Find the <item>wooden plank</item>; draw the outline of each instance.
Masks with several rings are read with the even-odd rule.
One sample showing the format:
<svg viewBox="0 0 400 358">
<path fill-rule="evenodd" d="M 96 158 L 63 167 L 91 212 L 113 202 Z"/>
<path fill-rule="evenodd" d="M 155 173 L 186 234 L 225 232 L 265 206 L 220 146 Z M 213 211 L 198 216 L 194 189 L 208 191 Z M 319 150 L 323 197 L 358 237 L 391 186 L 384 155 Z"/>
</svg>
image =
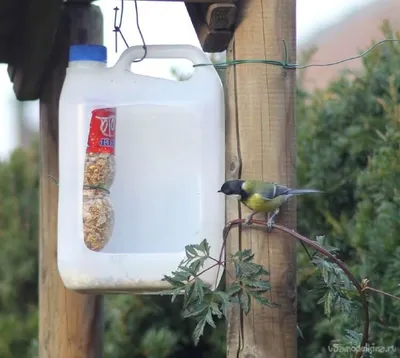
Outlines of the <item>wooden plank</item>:
<svg viewBox="0 0 400 358">
<path fill-rule="evenodd" d="M 99 358 L 103 356 L 102 350 L 103 322 L 103 296 L 96 295 L 80 294 L 66 289 L 62 282 L 57 269 L 57 221 L 58 188 L 48 176 L 58 177 L 58 102 L 68 60 L 68 53 L 69 45 L 83 42 L 101 44 L 103 40 L 102 21 L 101 10 L 95 5 L 66 5 L 63 11 L 59 29 L 48 66 L 46 70 L 46 79 L 40 95 L 40 133 L 41 155 L 40 202 L 40 241 L 39 278 L 39 358 Z"/>
<path fill-rule="evenodd" d="M 87 4 L 91 3 L 95 1 L 98 1 L 96 0 L 64 0 L 64 3 L 67 4 L 67 3 L 70 4 Z"/>
<path fill-rule="evenodd" d="M 196 3 L 186 3 L 187 10 L 203 50 L 210 53 L 221 52 L 226 50 L 233 36 L 237 13 L 235 4 L 223 3 L 218 2 L 211 5 Z"/>
<path fill-rule="evenodd" d="M 227 179 L 237 178 L 254 179 L 277 182 L 289 186 L 295 186 L 295 71 L 275 66 L 260 64 L 244 64 L 229 67 L 226 74 L 227 118 L 226 136 L 227 164 Z M 295 241 L 289 236 L 273 230 L 269 235 L 266 231 L 253 228 L 234 228 L 227 241 L 227 252 L 235 252 L 240 249 L 251 248 L 255 254 L 255 260 L 269 270 L 272 290 L 268 297 L 270 301 L 280 304 L 280 308 L 270 308 L 253 303 L 253 308 L 249 315 L 244 315 L 236 307 L 229 310 L 227 341 L 227 358 L 263 358 L 267 357 L 280 358 L 297 358 L 296 315 L 296 268 Z M 241 22 L 236 31 L 235 36 L 227 52 L 228 59 L 261 59 L 280 60 L 284 58 L 282 40 L 286 41 L 290 63 L 296 63 L 296 45 L 295 0 L 246 0 L 241 18 Z M 279 224 L 295 229 L 296 223 L 295 201 L 291 199 L 282 209 L 277 219 Z M 248 216 L 249 212 L 244 206 L 239 207 L 233 200 L 227 200 L 227 220 Z"/>
<path fill-rule="evenodd" d="M 140 2 L 143 1 L 155 1 L 172 2 L 176 2 L 195 3 L 201 3 L 205 4 L 216 3 L 216 2 L 221 3 L 235 3 L 240 1 L 238 0 L 136 0 Z M 133 0 L 124 0 L 127 1 L 135 1 Z M 243 0 L 246 1 L 248 0 Z"/>
<path fill-rule="evenodd" d="M 8 39 L 3 37 L 0 37 L 0 63 L 8 63 L 9 59 L 9 48 Z"/>
<path fill-rule="evenodd" d="M 38 98 L 43 79 L 44 72 L 50 55 L 58 25 L 63 0 L 36 0 L 36 1 L 26 1 L 24 12 L 17 14 L 22 14 L 21 19 L 14 15 L 19 24 L 13 40 L 13 46 L 11 50 L 11 57 L 9 61 L 8 73 L 13 84 L 13 89 L 18 100 L 34 100 Z"/>
<path fill-rule="evenodd" d="M 12 39 L 13 34 L 18 30 L 17 26 L 18 26 L 15 15 L 20 11 L 18 6 L 20 1 L 0 1 L 0 63 L 8 63 L 9 59 L 10 59 Z"/>
</svg>

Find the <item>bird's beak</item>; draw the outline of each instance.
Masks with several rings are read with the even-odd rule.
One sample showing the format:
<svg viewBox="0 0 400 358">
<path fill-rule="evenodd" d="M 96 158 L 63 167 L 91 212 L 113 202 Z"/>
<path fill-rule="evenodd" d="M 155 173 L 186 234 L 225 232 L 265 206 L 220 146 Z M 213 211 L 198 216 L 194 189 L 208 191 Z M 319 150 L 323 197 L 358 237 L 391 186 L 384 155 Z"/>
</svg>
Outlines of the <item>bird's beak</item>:
<svg viewBox="0 0 400 358">
<path fill-rule="evenodd" d="M 216 191 L 219 193 L 223 191 L 220 190 Z"/>
</svg>

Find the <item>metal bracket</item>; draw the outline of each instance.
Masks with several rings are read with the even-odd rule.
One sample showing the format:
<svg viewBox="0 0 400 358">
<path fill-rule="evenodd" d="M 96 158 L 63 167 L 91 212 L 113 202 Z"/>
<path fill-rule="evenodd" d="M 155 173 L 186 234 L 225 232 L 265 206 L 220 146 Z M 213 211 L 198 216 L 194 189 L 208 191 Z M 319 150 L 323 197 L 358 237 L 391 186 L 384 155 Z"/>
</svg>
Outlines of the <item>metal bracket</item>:
<svg viewBox="0 0 400 358">
<path fill-rule="evenodd" d="M 237 18 L 237 8 L 235 3 L 224 3 L 219 3 L 208 4 L 202 3 L 185 3 L 189 15 L 198 37 L 203 50 L 210 53 L 221 52 L 226 50 L 233 36 Z"/>
</svg>

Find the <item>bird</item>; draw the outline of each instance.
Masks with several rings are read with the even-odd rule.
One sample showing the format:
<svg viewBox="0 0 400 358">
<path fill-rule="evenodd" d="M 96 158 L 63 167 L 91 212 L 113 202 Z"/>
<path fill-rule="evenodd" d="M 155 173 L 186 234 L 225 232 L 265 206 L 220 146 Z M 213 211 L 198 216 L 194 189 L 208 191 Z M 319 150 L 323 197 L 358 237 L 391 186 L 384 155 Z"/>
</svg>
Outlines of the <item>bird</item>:
<svg viewBox="0 0 400 358">
<path fill-rule="evenodd" d="M 218 192 L 237 199 L 238 200 L 252 211 L 252 212 L 246 219 L 244 223 L 248 225 L 256 213 L 266 213 L 267 227 L 270 231 L 274 222 L 274 218 L 278 215 L 281 205 L 292 196 L 311 193 L 322 193 L 322 191 L 314 189 L 293 189 L 276 183 L 266 182 L 258 180 L 247 180 L 237 179 L 225 181 Z"/>
</svg>

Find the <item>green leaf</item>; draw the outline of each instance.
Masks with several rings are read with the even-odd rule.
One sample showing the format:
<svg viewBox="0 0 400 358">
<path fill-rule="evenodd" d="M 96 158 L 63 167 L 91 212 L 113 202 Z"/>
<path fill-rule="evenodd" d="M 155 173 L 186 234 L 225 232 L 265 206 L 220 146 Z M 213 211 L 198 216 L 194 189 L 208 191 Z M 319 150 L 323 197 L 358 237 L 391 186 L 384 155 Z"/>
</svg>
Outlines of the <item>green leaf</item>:
<svg viewBox="0 0 400 358">
<path fill-rule="evenodd" d="M 203 318 L 199 320 L 194 330 L 193 335 L 194 345 L 197 346 L 200 338 L 203 334 L 206 321 L 205 317 L 203 317 Z"/>
<path fill-rule="evenodd" d="M 223 291 L 214 291 L 214 295 L 218 297 L 222 303 L 228 303 L 229 301 L 229 294 Z"/>
<path fill-rule="evenodd" d="M 237 262 L 235 263 L 236 271 L 236 277 L 247 277 L 251 276 L 266 275 L 267 271 L 260 265 L 254 263 L 248 262 Z"/>
<path fill-rule="evenodd" d="M 182 267 L 179 267 L 177 271 L 172 271 L 171 275 L 174 280 L 181 281 L 185 281 L 189 280 L 190 276 L 192 276 L 192 274 L 191 272 L 186 270 L 187 269 L 182 269 Z"/>
<path fill-rule="evenodd" d="M 187 287 L 187 289 L 184 301 L 184 308 L 185 308 L 192 304 L 199 304 L 203 302 L 205 298 L 205 295 L 211 294 L 212 291 L 210 289 L 207 284 L 205 284 L 203 280 L 198 277 L 196 277 Z"/>
<path fill-rule="evenodd" d="M 253 260 L 254 259 L 254 255 L 250 249 L 246 249 L 242 251 L 241 250 L 240 260 L 244 262 L 248 262 Z"/>
<path fill-rule="evenodd" d="M 241 289 L 240 283 L 234 282 L 228 286 L 226 291 L 229 296 L 233 296 L 237 294 Z"/>
<path fill-rule="evenodd" d="M 183 292 L 183 291 L 181 287 L 178 287 L 178 288 L 161 291 L 156 292 L 153 294 L 166 295 L 172 295 L 171 300 L 171 302 L 174 302 L 177 296 Z"/>
<path fill-rule="evenodd" d="M 194 257 L 197 257 L 198 255 L 197 251 L 195 250 L 195 246 L 193 245 L 189 245 L 185 246 L 186 255 L 188 259 L 190 259 Z"/>
<path fill-rule="evenodd" d="M 214 294 L 219 299 L 220 303 L 220 308 L 223 313 L 223 314 L 226 318 L 227 314 L 227 307 L 229 303 L 230 299 L 230 295 L 225 292 L 221 291 L 215 291 Z"/>
<path fill-rule="evenodd" d="M 329 285 L 330 283 L 329 273 L 331 270 L 331 265 L 329 262 L 322 258 L 317 256 L 317 257 L 314 258 L 312 262 L 317 265 L 318 268 L 321 272 L 322 277 L 326 285 Z"/>
<path fill-rule="evenodd" d="M 191 307 L 184 310 L 183 315 L 184 318 L 200 316 L 205 310 L 209 309 L 209 305 L 206 303 L 202 303 L 200 304 L 191 306 Z"/>
<path fill-rule="evenodd" d="M 198 275 L 198 274 L 204 263 L 204 261 L 200 259 L 196 258 L 196 259 L 191 260 L 188 267 L 191 273 L 191 277 L 196 277 L 194 276 Z"/>
<path fill-rule="evenodd" d="M 244 249 L 246 250 L 241 250 L 237 252 L 233 255 L 231 255 L 232 259 L 237 259 L 240 261 L 249 261 L 253 259 L 254 257 L 254 253 L 253 255 L 251 249 Z"/>
<path fill-rule="evenodd" d="M 332 317 L 331 316 L 332 300 L 332 296 L 331 291 L 328 291 L 325 296 L 324 305 L 324 311 L 328 318 Z"/>
<path fill-rule="evenodd" d="M 189 307 L 195 299 L 195 295 L 193 295 L 194 286 L 194 282 L 190 282 L 185 288 L 183 304 L 183 308 L 185 308 Z"/>
<path fill-rule="evenodd" d="M 296 325 L 296 329 L 298 336 L 300 336 L 304 341 L 304 337 L 299 325 Z"/>
<path fill-rule="evenodd" d="M 214 316 L 215 315 L 219 318 L 221 318 L 223 315 L 223 311 L 222 313 L 217 303 L 215 302 L 211 302 L 210 309 L 211 307 L 211 312 Z"/>
<path fill-rule="evenodd" d="M 250 294 L 246 291 L 245 290 L 241 290 L 239 296 L 239 302 L 240 306 L 245 314 L 247 314 L 250 312 L 251 306 Z"/>
<path fill-rule="evenodd" d="M 187 281 L 192 277 L 196 275 L 196 270 L 191 268 L 189 265 L 189 267 L 185 266 L 179 266 L 178 269 L 178 271 L 173 271 L 172 274 L 175 275 L 174 277 L 182 281 Z"/>
<path fill-rule="evenodd" d="M 172 286 L 179 287 L 184 287 L 185 285 L 184 283 L 174 277 L 169 276 L 165 275 L 164 274 L 164 279 L 163 277 L 162 281 L 166 281 L 172 285 Z"/>
<path fill-rule="evenodd" d="M 211 326 L 214 328 L 216 328 L 216 326 L 213 319 L 212 314 L 212 313 L 211 309 L 209 309 L 205 317 L 206 322 Z"/>
<path fill-rule="evenodd" d="M 211 255 L 210 254 L 210 246 L 205 238 L 200 244 L 199 246 L 203 253 L 207 256 Z"/>
<path fill-rule="evenodd" d="M 351 315 L 353 310 L 354 310 L 353 305 L 351 301 L 343 297 L 340 297 L 337 302 L 337 304 L 339 311 L 340 311 L 349 315 L 349 316 Z"/>
<path fill-rule="evenodd" d="M 347 329 L 346 332 L 346 338 L 348 342 L 355 346 L 359 346 L 361 344 L 362 338 L 362 333 L 356 332 L 357 331 Z"/>
<path fill-rule="evenodd" d="M 188 273 L 192 276 L 196 276 L 204 265 L 205 261 L 209 258 L 209 245 L 203 243 L 199 245 L 188 245 L 185 247 L 186 251 L 187 260 L 182 263 L 179 267 L 180 270 Z"/>
<path fill-rule="evenodd" d="M 200 303 L 201 302 L 204 300 L 204 288 L 208 287 L 207 286 L 200 278 L 196 277 L 194 281 L 194 288 L 192 294 L 194 297 L 195 295 L 195 300 Z"/>
<path fill-rule="evenodd" d="M 334 253 L 340 249 L 337 248 L 329 245 L 324 241 L 326 241 L 326 237 L 324 236 L 318 236 L 317 235 L 316 240 L 319 245 L 320 246 L 324 248 L 331 253 L 335 254 Z"/>
<path fill-rule="evenodd" d="M 248 286 L 252 288 L 254 288 L 260 291 L 266 291 L 270 289 L 271 288 L 270 283 L 269 281 L 263 280 L 255 280 L 246 278 L 242 278 L 241 281 L 244 286 Z"/>
</svg>

